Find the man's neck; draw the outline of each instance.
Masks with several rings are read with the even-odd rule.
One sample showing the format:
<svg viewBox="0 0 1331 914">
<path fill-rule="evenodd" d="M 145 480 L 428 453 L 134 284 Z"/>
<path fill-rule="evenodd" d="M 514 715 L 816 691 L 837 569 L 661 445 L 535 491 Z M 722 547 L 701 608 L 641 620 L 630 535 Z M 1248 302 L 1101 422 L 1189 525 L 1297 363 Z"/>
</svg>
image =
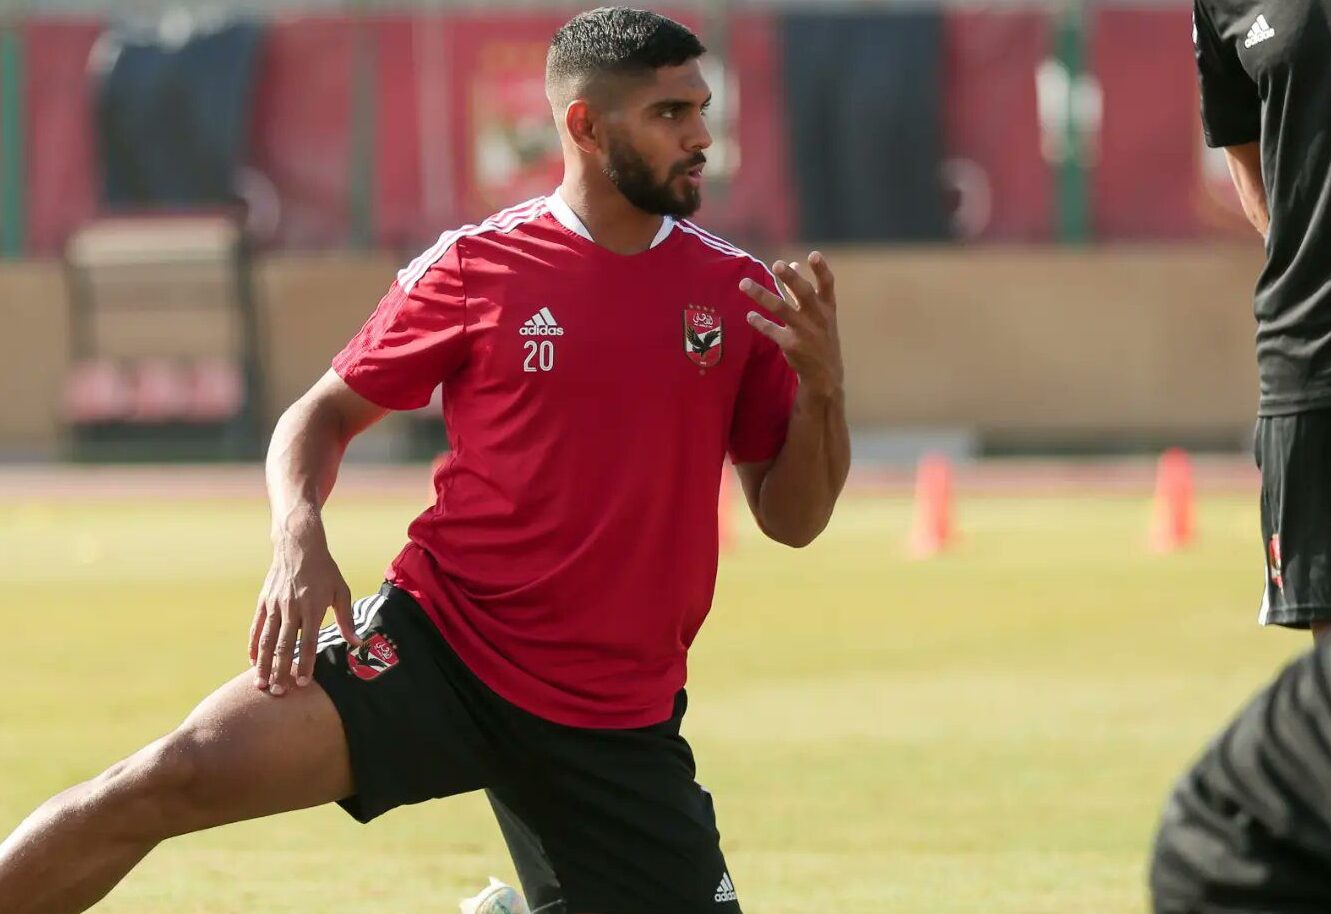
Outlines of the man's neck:
<svg viewBox="0 0 1331 914">
<path fill-rule="evenodd" d="M 590 187 L 587 183 L 566 178 L 558 190 L 559 195 L 581 221 L 594 242 L 615 253 L 626 255 L 636 254 L 649 249 L 661 229 L 663 217 L 647 213 L 632 205 L 612 185 L 601 188 Z"/>
</svg>

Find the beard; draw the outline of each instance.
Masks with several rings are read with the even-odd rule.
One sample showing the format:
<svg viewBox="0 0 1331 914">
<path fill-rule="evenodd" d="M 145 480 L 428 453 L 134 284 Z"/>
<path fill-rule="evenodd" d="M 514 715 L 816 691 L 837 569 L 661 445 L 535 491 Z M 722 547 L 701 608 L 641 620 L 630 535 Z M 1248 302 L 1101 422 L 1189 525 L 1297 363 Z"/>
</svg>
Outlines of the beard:
<svg viewBox="0 0 1331 914">
<path fill-rule="evenodd" d="M 673 182 L 692 168 L 704 163 L 706 159 L 700 151 L 690 159 L 674 165 L 663 181 L 655 180 L 650 166 L 631 144 L 621 138 L 611 136 L 608 150 L 608 160 L 604 168 L 604 173 L 629 202 L 641 210 L 656 215 L 681 218 L 690 216 L 701 207 L 700 189 L 688 183 L 682 192 L 672 190 Z"/>
</svg>

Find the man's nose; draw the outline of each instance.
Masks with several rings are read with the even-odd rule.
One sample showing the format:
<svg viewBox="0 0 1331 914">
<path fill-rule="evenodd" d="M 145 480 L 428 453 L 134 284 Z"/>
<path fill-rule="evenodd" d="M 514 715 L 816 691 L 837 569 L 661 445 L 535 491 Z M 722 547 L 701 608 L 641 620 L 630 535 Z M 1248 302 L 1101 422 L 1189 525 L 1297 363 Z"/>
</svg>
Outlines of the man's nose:
<svg viewBox="0 0 1331 914">
<path fill-rule="evenodd" d="M 699 117 L 697 121 L 697 127 L 690 137 L 686 148 L 692 151 L 700 151 L 709 148 L 713 142 L 711 133 L 706 121 L 703 117 Z"/>
</svg>

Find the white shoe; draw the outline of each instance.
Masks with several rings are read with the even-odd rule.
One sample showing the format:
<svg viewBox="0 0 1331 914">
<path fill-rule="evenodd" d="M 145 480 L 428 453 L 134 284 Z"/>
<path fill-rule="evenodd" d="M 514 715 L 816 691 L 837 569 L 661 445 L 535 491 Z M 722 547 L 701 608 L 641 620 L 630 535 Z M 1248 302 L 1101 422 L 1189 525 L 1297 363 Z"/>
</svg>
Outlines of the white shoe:
<svg viewBox="0 0 1331 914">
<path fill-rule="evenodd" d="M 460 901 L 460 914 L 529 914 L 529 909 L 521 895 L 512 887 L 502 882 L 494 877 L 490 877 L 489 885 L 477 895 Z"/>
</svg>

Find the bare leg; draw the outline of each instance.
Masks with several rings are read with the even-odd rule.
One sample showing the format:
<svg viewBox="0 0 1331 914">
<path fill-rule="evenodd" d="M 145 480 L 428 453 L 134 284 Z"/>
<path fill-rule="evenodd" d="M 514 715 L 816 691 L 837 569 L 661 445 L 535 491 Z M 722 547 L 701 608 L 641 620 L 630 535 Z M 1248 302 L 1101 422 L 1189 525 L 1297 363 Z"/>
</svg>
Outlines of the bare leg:
<svg viewBox="0 0 1331 914">
<path fill-rule="evenodd" d="M 167 838 L 220 825 L 328 803 L 353 793 L 347 746 L 340 718 L 328 696 L 316 682 L 277 699 L 255 688 L 252 670 L 225 684 L 199 705 L 179 728 L 87 782 L 66 790 L 37 808 L 0 846 L 0 914 L 74 914 L 90 908 L 120 882 L 156 845 Z"/>
</svg>

